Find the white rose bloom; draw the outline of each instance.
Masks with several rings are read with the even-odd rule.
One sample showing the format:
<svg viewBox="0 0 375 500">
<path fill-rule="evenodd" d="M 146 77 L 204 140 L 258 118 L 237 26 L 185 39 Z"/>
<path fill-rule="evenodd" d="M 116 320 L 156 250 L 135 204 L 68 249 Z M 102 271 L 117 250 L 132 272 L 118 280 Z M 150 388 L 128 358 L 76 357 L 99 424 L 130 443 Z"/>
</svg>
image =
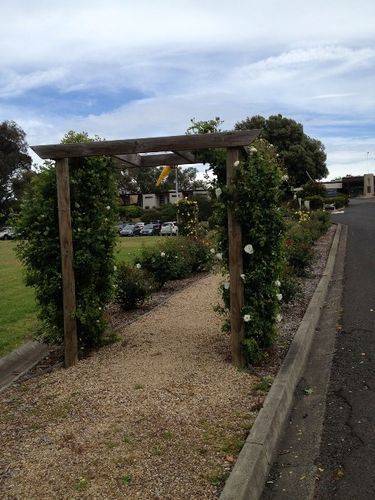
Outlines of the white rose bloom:
<svg viewBox="0 0 375 500">
<path fill-rule="evenodd" d="M 216 253 L 215 257 L 219 260 L 222 260 L 222 253 Z"/>
<path fill-rule="evenodd" d="M 251 319 L 251 318 L 250 314 L 245 314 L 243 318 L 245 322 L 249 322 Z"/>
<path fill-rule="evenodd" d="M 135 267 L 138 269 L 142 268 L 141 267 L 141 264 L 139 263 L 137 263 Z"/>
<path fill-rule="evenodd" d="M 256 153 L 257 151 L 257 149 L 253 146 L 250 147 L 250 152 L 252 153 Z"/>
<path fill-rule="evenodd" d="M 115 266 L 113 268 L 115 272 L 117 270 L 117 266 Z"/>
<path fill-rule="evenodd" d="M 289 178 L 288 175 L 283 175 L 282 178 L 283 181 L 288 181 Z"/>
<path fill-rule="evenodd" d="M 165 257 L 165 252 L 162 252 L 160 253 L 161 257 Z"/>
<path fill-rule="evenodd" d="M 239 166 L 240 163 L 239 160 L 236 160 L 233 165 L 236 167 Z"/>
<path fill-rule="evenodd" d="M 106 209 L 109 210 L 112 208 L 108 205 L 107 207 L 106 205 Z"/>
<path fill-rule="evenodd" d="M 279 314 L 276 316 L 276 320 L 278 323 L 281 322 L 282 318 L 282 316 L 283 315 Z"/>
<path fill-rule="evenodd" d="M 283 294 L 279 293 L 276 295 L 278 300 L 281 301 L 282 299 L 282 295 Z"/>
<path fill-rule="evenodd" d="M 211 254 L 215 254 L 215 249 L 213 248 L 210 249 Z"/>
<path fill-rule="evenodd" d="M 247 244 L 244 248 L 244 251 L 249 254 L 253 254 L 254 252 L 253 246 L 251 244 Z"/>
<path fill-rule="evenodd" d="M 224 289 L 228 290 L 230 286 L 229 282 L 225 282 L 223 286 L 224 288 Z"/>
<path fill-rule="evenodd" d="M 222 193 L 222 191 L 220 187 L 219 187 L 215 189 L 215 194 L 218 199 Z"/>
<path fill-rule="evenodd" d="M 281 282 L 278 280 L 276 280 L 275 283 L 276 286 L 279 287 L 281 286 Z"/>
<path fill-rule="evenodd" d="M 240 274 L 241 279 L 244 281 L 246 280 L 246 275 L 244 274 Z"/>
</svg>

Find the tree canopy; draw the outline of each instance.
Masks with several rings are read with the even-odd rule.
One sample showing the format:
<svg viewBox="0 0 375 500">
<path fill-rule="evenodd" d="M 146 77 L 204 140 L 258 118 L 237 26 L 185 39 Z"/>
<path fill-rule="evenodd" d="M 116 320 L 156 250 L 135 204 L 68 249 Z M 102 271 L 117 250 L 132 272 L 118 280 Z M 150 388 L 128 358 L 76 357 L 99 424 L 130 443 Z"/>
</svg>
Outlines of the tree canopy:
<svg viewBox="0 0 375 500">
<path fill-rule="evenodd" d="M 127 191 L 133 192 L 146 193 L 162 192 L 175 189 L 175 170 L 172 171 L 164 182 L 157 188 L 156 183 L 163 167 L 145 168 L 126 168 L 123 163 L 114 162 L 117 164 L 119 175 L 119 186 Z M 198 170 L 194 167 L 178 168 L 178 182 L 179 190 L 186 190 L 206 187 L 205 181 L 197 178 Z"/>
<path fill-rule="evenodd" d="M 303 125 L 291 119 L 278 114 L 265 118 L 259 115 L 249 117 L 242 121 L 236 123 L 235 130 L 261 128 L 261 137 L 265 138 L 269 143 L 273 144 L 277 151 L 280 159 L 283 163 L 288 172 L 291 183 L 296 186 L 300 186 L 306 183 L 311 178 L 316 180 L 324 178 L 329 174 L 326 165 L 326 156 L 324 145 L 318 140 L 310 137 L 304 133 Z"/>
<path fill-rule="evenodd" d="M 32 161 L 31 157 L 27 154 L 27 144 L 25 138 L 25 133 L 14 121 L 5 121 L 0 124 L 0 223 L 4 223 L 7 219 L 12 209 L 16 207 L 25 187 L 29 182 L 32 175 L 31 167 Z"/>
</svg>

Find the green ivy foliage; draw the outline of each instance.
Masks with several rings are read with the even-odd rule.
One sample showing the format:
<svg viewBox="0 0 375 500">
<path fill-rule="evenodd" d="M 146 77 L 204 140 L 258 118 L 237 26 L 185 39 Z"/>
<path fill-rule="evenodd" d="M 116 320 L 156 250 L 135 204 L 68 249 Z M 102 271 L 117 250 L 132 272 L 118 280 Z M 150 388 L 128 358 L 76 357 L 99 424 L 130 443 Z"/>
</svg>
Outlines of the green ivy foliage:
<svg viewBox="0 0 375 500">
<path fill-rule="evenodd" d="M 102 311 L 112 296 L 112 278 L 114 270 L 114 251 L 116 239 L 117 205 L 115 177 L 110 158 L 92 157 L 70 162 L 70 181 L 74 260 L 74 269 L 76 284 L 77 322 L 79 345 L 82 350 L 102 345 L 106 322 Z M 32 180 L 31 187 L 23 200 L 21 209 L 16 225 L 20 241 L 18 245 L 18 255 L 25 267 L 26 285 L 34 287 L 38 304 L 43 336 L 46 341 L 61 344 L 63 337 L 63 320 L 62 283 L 56 187 L 56 174 L 54 164 L 50 163 Z"/>
<path fill-rule="evenodd" d="M 220 184 L 216 190 L 218 210 L 216 220 L 219 232 L 219 254 L 226 270 L 228 259 L 227 208 L 231 205 L 242 228 L 243 252 L 244 306 L 242 312 L 245 330 L 244 351 L 248 364 L 261 360 L 263 350 L 271 346 L 276 334 L 276 324 L 280 317 L 280 280 L 284 262 L 283 253 L 283 241 L 284 227 L 283 216 L 280 206 L 280 187 L 285 180 L 284 175 L 278 164 L 274 148 L 262 139 L 255 142 L 251 149 L 251 155 L 240 163 L 234 183 L 230 189 Z M 225 305 L 229 308 L 229 289 L 223 287 L 223 297 Z"/>
<path fill-rule="evenodd" d="M 178 209 L 177 207 L 178 220 L 179 234 L 183 236 L 191 236 L 193 237 L 197 235 L 198 225 L 198 205 L 197 201 L 185 198 L 178 201 Z"/>
</svg>

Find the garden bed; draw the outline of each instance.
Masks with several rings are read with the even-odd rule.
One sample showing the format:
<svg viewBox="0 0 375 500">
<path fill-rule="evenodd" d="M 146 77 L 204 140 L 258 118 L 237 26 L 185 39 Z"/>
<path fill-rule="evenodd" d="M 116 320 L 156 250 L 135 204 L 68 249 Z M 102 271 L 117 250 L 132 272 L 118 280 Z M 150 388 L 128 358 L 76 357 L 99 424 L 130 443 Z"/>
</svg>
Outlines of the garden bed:
<svg viewBox="0 0 375 500">
<path fill-rule="evenodd" d="M 221 332 L 221 321 L 211 307 L 218 302 L 218 276 L 208 275 L 162 300 L 157 307 L 129 324 L 130 318 L 112 311 L 114 325 L 122 337 L 122 341 L 99 351 L 69 370 L 59 369 L 22 382 L 1 394 L 0 436 L 3 453 L 0 459 L 0 490 L 2 498 L 123 498 L 216 498 L 265 397 L 267 385 L 262 378 L 275 374 L 303 315 L 305 309 L 324 268 L 333 235 L 331 228 L 316 244 L 317 252 L 311 277 L 304 279 L 304 296 L 284 308 L 278 344 L 269 354 L 268 363 L 249 372 L 236 370 L 229 362 L 229 338 Z"/>
</svg>

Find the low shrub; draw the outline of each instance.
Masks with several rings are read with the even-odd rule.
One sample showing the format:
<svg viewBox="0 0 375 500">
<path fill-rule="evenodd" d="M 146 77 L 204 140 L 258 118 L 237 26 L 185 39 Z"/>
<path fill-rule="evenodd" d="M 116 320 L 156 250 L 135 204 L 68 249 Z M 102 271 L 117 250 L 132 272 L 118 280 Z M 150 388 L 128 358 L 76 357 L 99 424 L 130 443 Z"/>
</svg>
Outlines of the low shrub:
<svg viewBox="0 0 375 500">
<path fill-rule="evenodd" d="M 208 270 L 211 266 L 211 256 L 208 244 L 201 240 L 193 238 L 183 237 L 169 238 L 164 240 L 156 247 L 144 249 L 138 262 L 142 269 L 146 270 L 152 274 L 159 287 L 163 286 L 167 281 L 172 280 L 185 278 L 196 272 Z"/>
<path fill-rule="evenodd" d="M 289 265 L 285 265 L 285 266 L 281 275 L 281 281 L 280 292 L 282 295 L 282 299 L 284 303 L 288 303 L 292 301 L 296 298 L 301 294 L 301 285 L 295 274 L 293 270 Z"/>
<path fill-rule="evenodd" d="M 136 267 L 132 267 L 124 263 L 121 263 L 116 270 L 115 279 L 115 294 L 114 301 L 124 310 L 130 310 L 141 306 L 150 295 L 155 288 L 155 284 L 152 276 L 143 270 Z"/>
<path fill-rule="evenodd" d="M 333 203 L 335 206 L 335 208 L 341 208 L 348 205 L 349 203 L 349 196 L 345 194 L 341 194 L 334 197 L 330 197 L 325 199 L 325 203 Z"/>
<path fill-rule="evenodd" d="M 297 276 L 302 277 L 307 275 L 307 269 L 312 262 L 313 254 L 311 239 L 309 233 L 300 224 L 296 224 L 291 228 L 285 241 L 285 250 L 286 260 L 288 264 L 294 271 Z"/>
<path fill-rule="evenodd" d="M 310 219 L 305 226 L 307 227 L 311 234 L 312 241 L 314 242 L 324 234 L 325 234 L 331 224 L 330 219 L 330 214 L 322 210 L 314 212 L 310 214 Z"/>
<path fill-rule="evenodd" d="M 301 277 L 307 275 L 307 270 L 312 261 L 314 253 L 313 245 L 316 240 L 326 232 L 330 224 L 330 217 L 328 213 L 321 210 L 309 213 L 301 219 L 300 212 L 295 212 L 294 216 L 297 217 L 297 221 L 290 222 L 286 233 L 285 244 L 285 252 L 287 265 L 291 267 L 297 276 Z"/>
<path fill-rule="evenodd" d="M 322 196 L 314 195 L 312 196 L 308 196 L 304 198 L 305 201 L 309 201 L 310 203 L 310 209 L 313 210 L 321 209 L 323 208 L 323 204 L 325 201 L 325 200 Z"/>
</svg>

